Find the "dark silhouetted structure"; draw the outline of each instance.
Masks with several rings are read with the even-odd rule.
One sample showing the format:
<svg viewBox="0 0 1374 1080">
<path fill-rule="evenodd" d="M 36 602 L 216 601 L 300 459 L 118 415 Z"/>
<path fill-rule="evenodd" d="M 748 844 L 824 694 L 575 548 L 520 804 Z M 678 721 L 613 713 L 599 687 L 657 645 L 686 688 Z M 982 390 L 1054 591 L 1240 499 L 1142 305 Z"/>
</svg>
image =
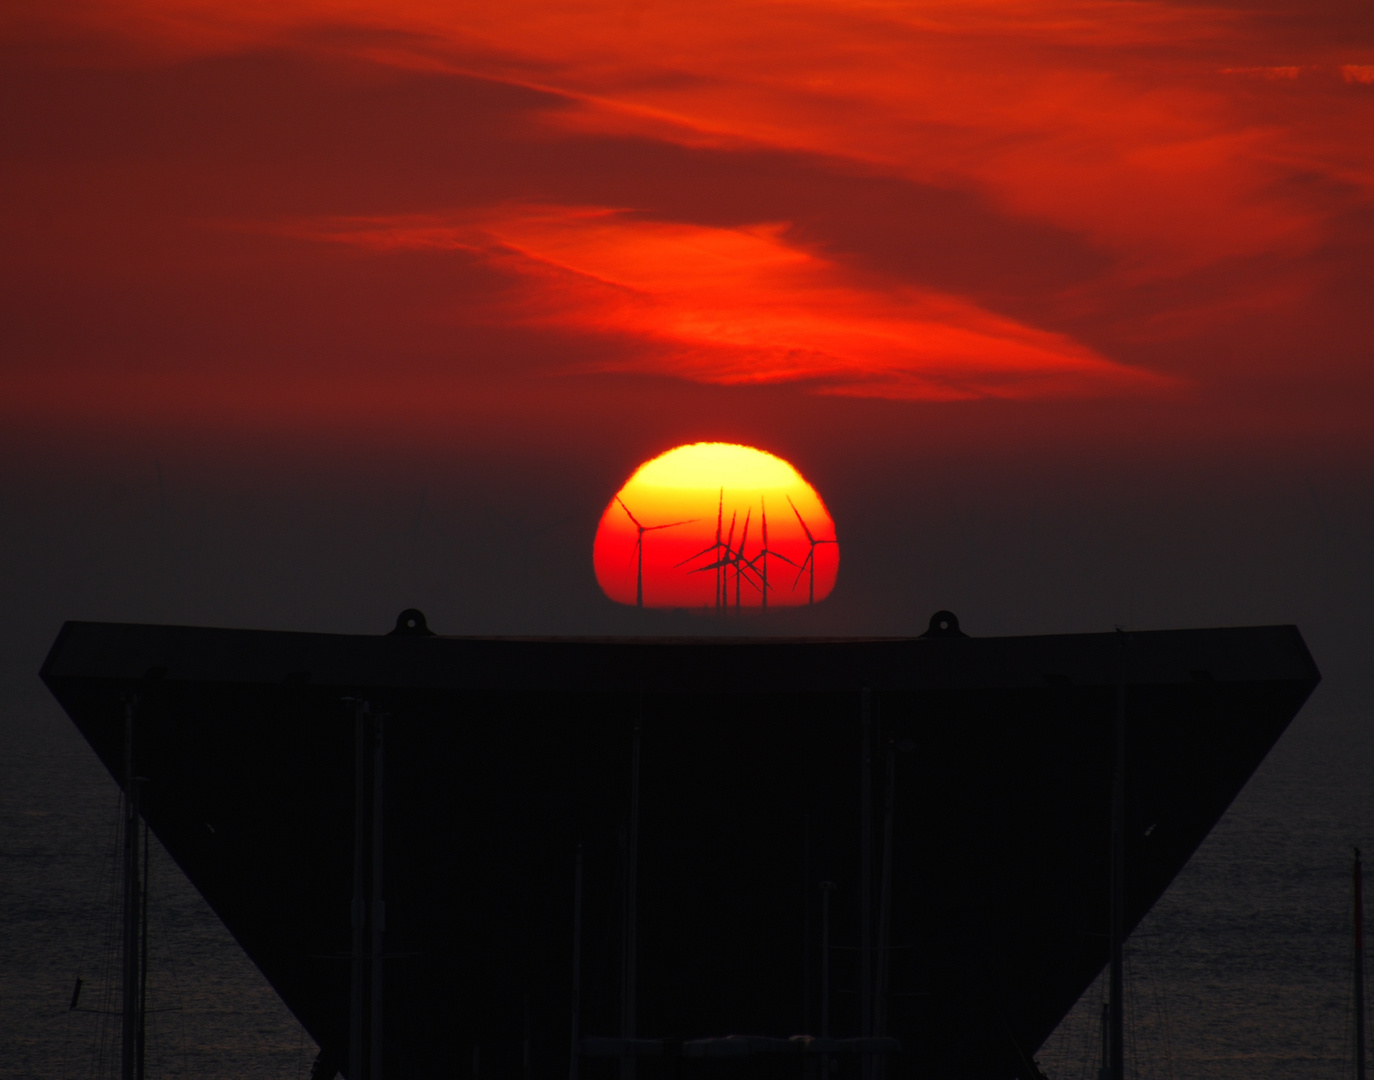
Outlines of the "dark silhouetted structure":
<svg viewBox="0 0 1374 1080">
<path fill-rule="evenodd" d="M 498 639 L 433 637 L 412 611 L 394 634 L 377 637 L 69 622 L 55 641 L 41 676 L 118 781 L 138 775 L 143 817 L 325 1053 L 318 1071 L 407 1080 L 463 1073 L 480 1058 L 484 1075 L 613 1080 L 630 1054 L 640 1077 L 801 1077 L 819 1059 L 843 1079 L 1002 1080 L 1035 1076 L 1032 1055 L 1110 958 L 1113 926 L 1128 934 L 1167 887 L 1311 693 L 1320 676 L 1293 626 L 1007 638 L 965 637 L 952 613 L 938 612 L 927 637 L 895 639 Z M 625 945 L 634 946 L 634 976 L 625 976 Z"/>
</svg>

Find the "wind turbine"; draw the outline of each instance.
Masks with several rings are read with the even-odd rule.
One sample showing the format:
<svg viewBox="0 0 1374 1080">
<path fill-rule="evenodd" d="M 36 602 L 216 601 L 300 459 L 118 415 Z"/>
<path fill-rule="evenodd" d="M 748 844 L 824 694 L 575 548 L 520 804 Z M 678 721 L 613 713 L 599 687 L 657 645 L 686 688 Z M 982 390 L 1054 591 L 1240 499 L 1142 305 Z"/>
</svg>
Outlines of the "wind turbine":
<svg viewBox="0 0 1374 1080">
<path fill-rule="evenodd" d="M 690 573 L 698 573 L 712 570 L 716 571 L 717 581 L 716 608 L 728 607 L 728 581 L 725 577 L 729 567 L 735 563 L 735 554 L 733 550 L 733 539 L 737 518 L 737 511 L 732 511 L 732 518 L 727 537 L 723 543 L 719 541 L 693 556 L 694 559 L 715 550 L 723 550 L 723 554 L 719 555 L 715 561 L 693 569 Z M 679 566 L 692 560 L 688 559 L 683 561 Z"/>
<path fill-rule="evenodd" d="M 649 531 L 654 531 L 676 527 L 693 522 L 699 519 L 690 519 L 661 525 L 647 526 L 642 525 L 617 494 L 614 499 L 619 504 L 638 530 L 635 546 L 637 563 L 636 606 L 643 609 L 643 601 L 642 557 L 644 534 Z"/>
<path fill-rule="evenodd" d="M 689 572 L 693 573 L 710 569 L 716 569 L 715 598 L 715 608 L 720 609 L 724 602 L 723 568 L 726 564 L 718 554 L 723 547 L 729 551 L 729 542 L 722 544 L 723 506 L 723 486 L 719 494 L 717 523 L 714 543 L 674 566 L 678 568 L 705 555 L 717 553 L 717 561 Z M 732 539 L 735 520 L 733 512 L 730 533 Z"/>
<path fill-rule="evenodd" d="M 729 568 L 733 566 L 735 570 L 736 609 L 741 606 L 741 574 L 748 572 L 758 573 L 753 568 L 751 562 L 746 562 L 743 557 L 752 511 L 751 506 L 746 514 L 739 550 L 733 549 L 733 537 L 737 511 L 733 513 L 729 535 L 724 545 L 724 552 L 716 562 L 696 568 L 692 573 L 715 569 L 719 572 L 724 568 L 724 573 L 728 574 Z M 728 591 L 728 579 L 725 586 Z"/>
<path fill-rule="evenodd" d="M 742 534 L 740 547 L 730 560 L 735 566 L 735 605 L 737 612 L 741 606 L 741 577 L 746 568 L 752 570 L 752 566 L 744 562 L 743 555 L 749 529 L 752 507 L 747 510 Z"/>
<path fill-rule="evenodd" d="M 753 559 L 748 561 L 747 566 L 752 570 L 756 561 L 760 561 L 762 566 L 761 577 L 761 605 L 763 609 L 767 609 L 768 575 L 768 568 L 767 559 L 770 554 L 786 562 L 795 567 L 796 563 L 788 557 L 780 552 L 772 551 L 768 545 L 768 532 L 766 512 L 766 502 L 761 495 L 761 511 L 763 546 Z"/>
<path fill-rule="evenodd" d="M 815 548 L 821 544 L 839 544 L 837 539 L 815 539 L 789 496 L 785 496 L 802 528 L 810 545 L 808 553 L 800 567 L 792 588 L 794 591 L 808 565 L 810 569 L 809 598 L 809 605 L 814 605 L 815 557 Z"/>
</svg>

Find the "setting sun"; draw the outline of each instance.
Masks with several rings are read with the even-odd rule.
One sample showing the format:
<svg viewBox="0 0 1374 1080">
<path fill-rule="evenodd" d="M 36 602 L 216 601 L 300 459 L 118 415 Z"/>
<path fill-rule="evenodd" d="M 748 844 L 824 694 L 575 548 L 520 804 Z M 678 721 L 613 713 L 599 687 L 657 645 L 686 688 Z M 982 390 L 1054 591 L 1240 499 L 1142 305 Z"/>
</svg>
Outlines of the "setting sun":
<svg viewBox="0 0 1374 1080">
<path fill-rule="evenodd" d="M 756 448 L 724 443 L 699 443 L 678 447 L 643 464 L 609 502 L 601 518 L 594 545 L 594 564 L 598 582 L 607 596 L 620 603 L 642 607 L 734 609 L 805 605 L 823 600 L 834 588 L 839 561 L 839 547 L 833 520 L 817 492 L 787 461 Z"/>
</svg>

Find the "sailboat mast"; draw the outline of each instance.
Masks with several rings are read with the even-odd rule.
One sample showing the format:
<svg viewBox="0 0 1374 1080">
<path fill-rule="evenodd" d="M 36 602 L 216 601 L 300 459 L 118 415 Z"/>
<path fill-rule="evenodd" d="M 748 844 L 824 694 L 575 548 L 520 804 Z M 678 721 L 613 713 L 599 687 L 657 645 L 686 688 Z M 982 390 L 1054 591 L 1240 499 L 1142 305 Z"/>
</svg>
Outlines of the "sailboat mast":
<svg viewBox="0 0 1374 1080">
<path fill-rule="evenodd" d="M 1366 1080 L 1365 1015 L 1364 987 L 1362 869 L 1360 848 L 1355 848 L 1352 873 L 1353 885 L 1354 987 L 1356 1080 Z"/>
</svg>

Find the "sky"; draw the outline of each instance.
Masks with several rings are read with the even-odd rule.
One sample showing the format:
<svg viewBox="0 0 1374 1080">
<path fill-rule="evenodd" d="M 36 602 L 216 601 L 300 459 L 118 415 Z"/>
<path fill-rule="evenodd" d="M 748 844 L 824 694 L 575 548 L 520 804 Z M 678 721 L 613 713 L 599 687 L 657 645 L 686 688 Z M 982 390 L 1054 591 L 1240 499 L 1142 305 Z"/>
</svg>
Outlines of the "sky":
<svg viewBox="0 0 1374 1080">
<path fill-rule="evenodd" d="M 1370 633 L 1374 267 L 1374 10 L 1367 2 L 1082 0 L 722 4 L 652 0 L 546 3 L 79 1 L 63 5 L 11 4 L 0 13 L 0 638 L 11 677 L 30 678 L 63 618 L 169 621 L 370 632 L 417 605 L 442 633 L 714 632 L 720 625 L 617 608 L 597 588 L 591 548 L 603 510 L 640 464 L 679 444 L 717 440 L 758 446 L 793 463 L 830 509 L 845 555 L 832 595 L 813 611 L 770 614 L 766 632 L 912 633 L 946 607 L 974 634 L 1297 621 L 1336 688 L 1365 685 Z"/>
</svg>

